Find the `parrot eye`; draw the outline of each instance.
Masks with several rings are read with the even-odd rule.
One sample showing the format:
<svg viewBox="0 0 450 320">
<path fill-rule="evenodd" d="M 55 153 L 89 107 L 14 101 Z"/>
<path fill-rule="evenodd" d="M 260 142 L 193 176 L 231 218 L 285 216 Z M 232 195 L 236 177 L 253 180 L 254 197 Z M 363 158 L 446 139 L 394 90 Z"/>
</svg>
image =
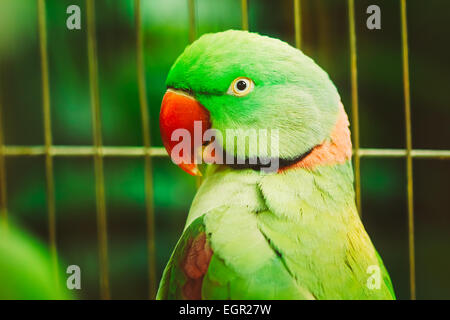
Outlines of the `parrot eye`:
<svg viewBox="0 0 450 320">
<path fill-rule="evenodd" d="M 227 92 L 227 94 L 233 95 L 236 96 L 241 97 L 246 95 L 252 91 L 254 87 L 254 82 L 250 79 L 246 77 L 238 77 L 232 82 Z"/>
</svg>

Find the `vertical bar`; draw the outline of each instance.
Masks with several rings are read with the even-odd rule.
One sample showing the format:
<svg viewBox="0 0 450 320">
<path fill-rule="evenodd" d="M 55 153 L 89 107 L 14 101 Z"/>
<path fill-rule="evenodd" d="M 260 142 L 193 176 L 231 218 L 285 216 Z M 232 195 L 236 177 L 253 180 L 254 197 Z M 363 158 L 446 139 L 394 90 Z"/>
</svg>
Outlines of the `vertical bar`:
<svg viewBox="0 0 450 320">
<path fill-rule="evenodd" d="M 407 176 L 407 192 L 408 214 L 409 255 L 410 273 L 410 296 L 412 300 L 416 300 L 415 264 L 414 225 L 413 196 L 413 168 L 411 151 L 412 151 L 411 115 L 410 89 L 409 68 L 408 40 L 407 27 L 406 0 L 401 0 L 401 23 L 402 45 L 403 76 L 404 92 L 404 104 L 406 132 L 406 154 Z"/>
<path fill-rule="evenodd" d="M 354 4 L 354 0 L 348 0 L 349 20 L 350 55 L 351 81 L 352 116 L 353 143 L 355 152 L 354 157 L 355 186 L 357 210 L 362 217 L 361 204 L 361 188 L 360 165 L 360 155 L 359 118 L 358 92 L 357 71 L 357 63 L 356 40 L 355 23 Z"/>
<path fill-rule="evenodd" d="M 6 231 L 8 225 L 7 202 L 7 194 L 6 187 L 7 189 L 6 180 L 6 161 L 4 145 L 4 139 L 3 115 L 2 110 L 3 112 L 2 106 L 1 95 L 0 97 L 0 216 L 2 220 L 2 224 L 1 228 Z"/>
<path fill-rule="evenodd" d="M 97 221 L 99 249 L 100 275 L 100 287 L 102 299 L 110 299 L 109 277 L 107 241 L 107 227 L 106 214 L 105 193 L 104 178 L 102 145 L 101 120 L 98 81 L 98 67 L 96 41 L 95 18 L 95 7 L 94 0 L 86 0 L 87 25 L 88 58 L 92 118 L 92 124 L 94 144 L 96 151 L 94 158 L 96 189 Z"/>
<path fill-rule="evenodd" d="M 300 49 L 301 47 L 301 0 L 294 0 L 294 13 L 295 33 L 295 38 L 296 48 Z"/>
<path fill-rule="evenodd" d="M 52 139 L 51 124 L 50 98 L 49 75 L 47 43 L 46 18 L 45 5 L 45 0 L 38 0 L 38 14 L 39 34 L 42 82 L 42 101 L 43 107 L 44 129 L 45 151 L 46 190 L 47 199 L 48 219 L 49 236 L 50 248 L 55 277 L 57 278 L 58 261 L 56 245 L 56 228 L 55 205 L 53 160 L 51 152 Z"/>
<path fill-rule="evenodd" d="M 146 88 L 145 70 L 145 66 L 143 44 L 143 38 L 141 16 L 141 0 L 135 0 L 136 43 L 137 57 L 137 70 L 140 106 L 142 126 L 142 133 L 144 146 L 146 150 L 145 157 L 145 184 L 146 206 L 147 232 L 149 276 L 149 298 L 154 299 L 156 295 L 156 266 L 155 262 L 156 256 L 155 252 L 154 219 L 153 190 L 152 163 L 151 157 L 149 152 L 151 145 L 150 126 Z"/>
<path fill-rule="evenodd" d="M 189 42 L 191 43 L 195 41 L 196 37 L 196 32 L 195 5 L 195 0 L 188 0 L 189 12 Z M 202 177 L 200 176 L 196 176 L 196 188 L 198 189 L 200 186 L 202 182 Z"/>
<path fill-rule="evenodd" d="M 248 0 L 241 0 L 241 14 L 242 12 L 241 21 L 241 25 L 243 30 L 249 30 L 248 13 Z"/>
<path fill-rule="evenodd" d="M 188 0 L 189 18 L 189 42 L 192 43 L 196 38 L 196 21 L 195 4 L 195 0 Z"/>
</svg>

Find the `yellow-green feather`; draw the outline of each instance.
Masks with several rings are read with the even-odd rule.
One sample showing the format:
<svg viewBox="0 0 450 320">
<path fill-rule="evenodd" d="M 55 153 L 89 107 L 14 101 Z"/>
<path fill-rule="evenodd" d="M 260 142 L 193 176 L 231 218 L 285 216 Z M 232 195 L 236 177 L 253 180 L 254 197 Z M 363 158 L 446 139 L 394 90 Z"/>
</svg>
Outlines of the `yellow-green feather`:
<svg viewBox="0 0 450 320">
<path fill-rule="evenodd" d="M 195 231 L 204 231 L 214 253 L 203 282 L 202 297 L 206 299 L 391 299 L 395 298 L 389 277 L 355 210 L 351 163 L 317 167 L 313 170 L 295 169 L 276 174 L 264 174 L 252 170 L 239 171 L 213 166 L 208 169 L 208 174 L 197 195 L 192 206 L 183 238 Z M 166 274 L 171 273 L 170 281 L 165 280 L 160 292 L 176 292 L 184 277 L 176 267 L 182 256 L 183 246 L 179 244 L 165 272 L 165 279 L 170 279 Z M 367 282 L 371 274 L 366 271 L 369 266 L 379 266 L 382 278 L 380 289 L 370 289 Z M 173 293 L 172 298 L 180 297 Z"/>
</svg>

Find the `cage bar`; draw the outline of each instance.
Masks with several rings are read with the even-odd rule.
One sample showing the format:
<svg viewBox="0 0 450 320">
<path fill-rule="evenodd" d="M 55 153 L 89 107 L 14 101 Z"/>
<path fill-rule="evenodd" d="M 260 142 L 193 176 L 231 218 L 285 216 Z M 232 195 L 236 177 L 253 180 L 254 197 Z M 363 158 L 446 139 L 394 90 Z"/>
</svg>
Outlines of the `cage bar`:
<svg viewBox="0 0 450 320">
<path fill-rule="evenodd" d="M 125 157 L 136 158 L 148 155 L 152 157 L 169 157 L 164 147 L 152 147 L 149 149 L 139 146 L 102 146 L 98 148 L 104 157 Z M 89 146 L 72 146 L 52 145 L 49 151 L 53 157 L 91 157 L 97 152 L 95 147 Z M 45 146 L 22 146 L 6 145 L 3 153 L 5 157 L 30 157 L 45 155 Z M 407 149 L 394 149 L 372 148 L 360 148 L 359 153 L 361 158 L 399 158 L 406 157 Z M 416 149 L 411 149 L 411 157 L 421 159 L 450 160 L 450 150 Z"/>
<path fill-rule="evenodd" d="M 50 249 L 54 274 L 57 281 L 58 273 L 58 262 L 56 240 L 56 227 L 55 204 L 55 197 L 54 176 L 53 161 L 52 154 L 49 152 L 52 144 L 51 120 L 50 97 L 49 71 L 48 62 L 47 34 L 46 23 L 45 0 L 38 0 L 38 24 L 39 34 L 40 54 L 42 85 L 42 102 L 44 125 L 44 135 L 45 147 L 44 145 L 45 163 L 46 191 L 48 218 L 49 240 Z"/>
<path fill-rule="evenodd" d="M 188 0 L 189 21 L 189 42 L 192 43 L 196 38 L 196 17 L 195 0 Z"/>
<path fill-rule="evenodd" d="M 98 80 L 98 67 L 96 43 L 95 16 L 95 4 L 94 0 L 86 0 L 87 26 L 88 59 L 89 69 L 89 77 L 91 101 L 93 134 L 95 150 L 94 157 L 95 182 L 96 186 L 97 221 L 100 264 L 100 287 L 102 299 L 110 299 L 109 276 L 107 241 L 107 231 L 106 210 L 105 195 L 104 176 L 103 163 L 102 145 L 101 122 L 99 93 Z"/>
<path fill-rule="evenodd" d="M 407 149 L 383 149 L 365 148 L 361 148 L 359 154 L 360 152 L 360 157 L 367 157 L 374 158 L 372 157 L 381 158 L 399 158 L 406 157 L 407 153 Z M 421 159 L 450 160 L 450 150 L 437 150 L 415 149 L 411 149 L 410 154 L 412 158 Z"/>
<path fill-rule="evenodd" d="M 413 190 L 412 144 L 411 121 L 411 111 L 410 90 L 409 67 L 408 39 L 407 28 L 406 0 L 401 0 L 401 27 L 402 49 L 403 74 L 404 94 L 405 127 L 406 135 L 406 143 L 407 187 L 408 220 L 409 259 L 410 271 L 410 296 L 412 300 L 416 299 L 415 265 L 414 228 Z"/>
<path fill-rule="evenodd" d="M 301 26 L 301 0 L 294 0 L 294 16 L 295 36 L 295 40 L 296 48 L 299 49 L 301 48 L 301 41 L 302 37 Z"/>
<path fill-rule="evenodd" d="M 139 97 L 141 117 L 143 142 L 145 150 L 144 158 L 145 160 L 145 195 L 146 209 L 147 231 L 148 262 L 149 284 L 149 298 L 154 300 L 156 293 L 156 266 L 155 261 L 156 257 L 155 250 L 154 219 L 153 188 L 152 163 L 151 154 L 147 152 L 151 146 L 150 123 L 146 88 L 145 67 L 141 13 L 141 0 L 135 0 L 135 18 L 137 62 L 137 78 L 139 93 Z"/>
<path fill-rule="evenodd" d="M 360 148 L 359 125 L 359 112 L 358 93 L 357 70 L 357 61 L 356 40 L 354 4 L 354 0 L 348 0 L 349 29 L 350 51 L 351 84 L 351 99 L 352 103 L 351 107 L 352 113 L 352 131 L 354 154 L 353 152 L 355 183 L 355 191 L 356 203 L 359 215 L 362 216 L 361 195 L 360 157 Z"/>
<path fill-rule="evenodd" d="M 248 5 L 248 0 L 241 0 L 241 24 L 242 30 L 249 30 Z"/>
<path fill-rule="evenodd" d="M 94 156 L 98 151 L 105 157 L 142 157 L 146 155 L 149 155 L 153 157 L 164 157 L 169 156 L 163 147 L 152 147 L 148 149 L 144 147 L 136 146 L 101 146 L 97 148 L 93 146 L 60 146 L 52 145 L 49 151 L 54 157 L 69 157 L 73 156 L 80 157 L 89 157 Z M 45 146 L 16 146 L 10 145 L 4 147 L 4 155 L 10 157 L 25 156 L 27 157 L 40 156 L 45 154 Z"/>
<path fill-rule="evenodd" d="M 189 21 L 189 43 L 195 42 L 196 38 L 196 11 L 195 0 L 188 0 L 188 5 L 189 11 L 188 9 Z M 196 188 L 198 189 L 203 181 L 202 176 L 196 176 L 195 179 L 196 184 Z"/>
<path fill-rule="evenodd" d="M 2 229 L 6 231 L 8 224 L 7 200 L 6 171 L 6 162 L 5 149 L 4 138 L 3 115 L 3 111 L 2 107 L 1 94 L 0 97 L 0 216 L 2 219 Z"/>
</svg>

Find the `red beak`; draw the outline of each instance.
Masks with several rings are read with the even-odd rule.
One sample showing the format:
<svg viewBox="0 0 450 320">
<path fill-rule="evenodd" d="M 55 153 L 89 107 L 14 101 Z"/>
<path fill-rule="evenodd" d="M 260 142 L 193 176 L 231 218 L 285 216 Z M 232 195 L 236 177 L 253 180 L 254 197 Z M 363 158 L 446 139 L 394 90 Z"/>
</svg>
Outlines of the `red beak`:
<svg viewBox="0 0 450 320">
<path fill-rule="evenodd" d="M 197 164 L 199 159 L 197 155 L 201 150 L 204 132 L 211 127 L 209 112 L 194 98 L 184 91 L 172 89 L 168 89 L 163 98 L 160 114 L 160 130 L 164 146 L 174 162 L 185 171 L 194 176 L 202 176 Z"/>
</svg>

